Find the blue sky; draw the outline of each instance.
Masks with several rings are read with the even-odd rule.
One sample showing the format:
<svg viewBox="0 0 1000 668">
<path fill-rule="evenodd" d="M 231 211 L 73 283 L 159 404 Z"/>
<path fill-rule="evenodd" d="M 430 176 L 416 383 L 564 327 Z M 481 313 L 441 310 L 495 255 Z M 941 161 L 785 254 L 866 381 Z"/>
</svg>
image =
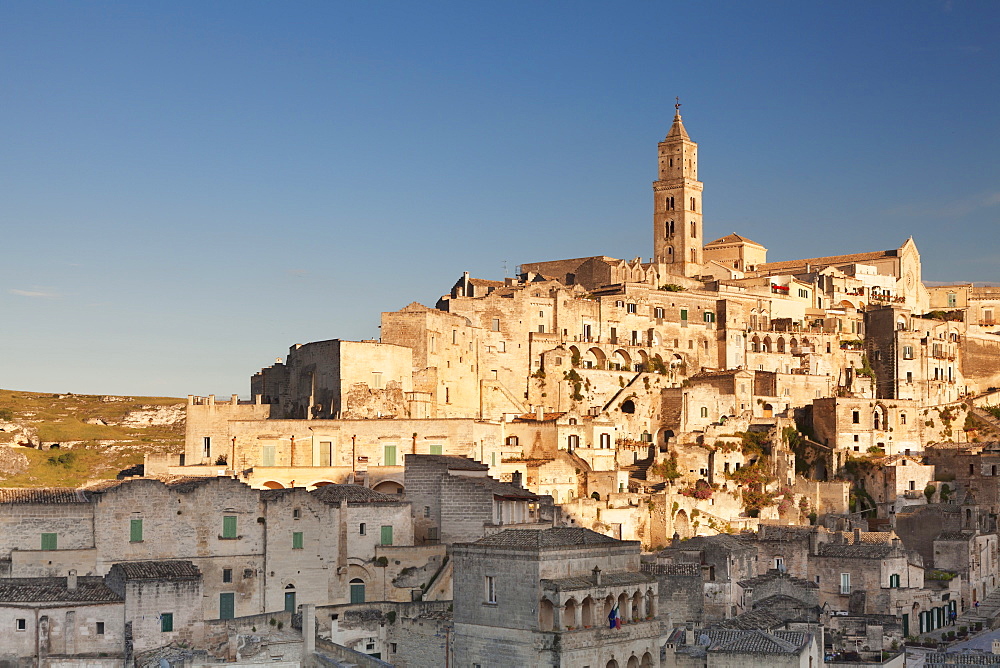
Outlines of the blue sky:
<svg viewBox="0 0 1000 668">
<path fill-rule="evenodd" d="M 669 127 L 675 96 L 680 96 L 686 127 L 699 146 L 707 238 L 737 232 L 768 246 L 770 260 L 895 248 L 912 234 L 922 253 L 926 281 L 1000 281 L 1000 91 L 1000 4 L 993 2 L 263 2 L 77 3 L 9 0 L 0 4 L 0 123 L 5 131 L 0 157 L 0 226 L 4 239 L 0 275 L 0 387 L 39 391 L 149 395 L 248 393 L 248 376 L 298 342 L 378 337 L 379 314 L 417 300 L 431 306 L 465 269 L 482 278 L 501 278 L 522 262 L 600 254 L 629 258 L 651 255 L 652 184 L 658 143 Z"/>
</svg>

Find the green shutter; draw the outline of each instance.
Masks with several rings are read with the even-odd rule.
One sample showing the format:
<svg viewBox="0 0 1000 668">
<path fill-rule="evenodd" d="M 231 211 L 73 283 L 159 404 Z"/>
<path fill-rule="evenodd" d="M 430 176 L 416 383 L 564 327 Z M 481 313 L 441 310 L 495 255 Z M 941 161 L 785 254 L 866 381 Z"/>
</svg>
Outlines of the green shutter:
<svg viewBox="0 0 1000 668">
<path fill-rule="evenodd" d="M 442 444 L 430 444 L 430 450 L 429 454 L 434 455 L 442 455 Z"/>
<path fill-rule="evenodd" d="M 41 550 L 57 550 L 57 533 L 41 533 Z"/>
<path fill-rule="evenodd" d="M 365 603 L 366 596 L 365 583 L 350 583 L 350 601 L 352 604 Z"/>
<path fill-rule="evenodd" d="M 220 604 L 220 619 L 234 619 L 235 615 L 235 608 L 234 593 L 221 593 L 219 598 Z"/>
<path fill-rule="evenodd" d="M 294 613 L 296 610 L 296 596 L 295 592 L 285 592 L 284 601 L 284 611 Z"/>
<path fill-rule="evenodd" d="M 381 526 L 381 545 L 388 546 L 393 544 L 393 526 Z"/>
<path fill-rule="evenodd" d="M 223 529 L 222 538 L 237 538 L 237 516 L 223 516 Z"/>
<path fill-rule="evenodd" d="M 396 466 L 396 445 L 385 445 L 384 448 L 384 466 Z"/>
<path fill-rule="evenodd" d="M 686 309 L 681 309 L 680 312 L 680 318 L 683 322 L 684 321 L 688 320 L 688 310 Z"/>
<path fill-rule="evenodd" d="M 143 519 L 132 519 L 130 523 L 130 542 L 143 542 Z"/>
<path fill-rule="evenodd" d="M 292 537 L 292 549 L 303 549 L 303 532 L 293 532 Z"/>
<path fill-rule="evenodd" d="M 161 625 L 161 632 L 173 632 L 173 617 L 172 613 L 161 613 L 160 617 Z"/>
</svg>

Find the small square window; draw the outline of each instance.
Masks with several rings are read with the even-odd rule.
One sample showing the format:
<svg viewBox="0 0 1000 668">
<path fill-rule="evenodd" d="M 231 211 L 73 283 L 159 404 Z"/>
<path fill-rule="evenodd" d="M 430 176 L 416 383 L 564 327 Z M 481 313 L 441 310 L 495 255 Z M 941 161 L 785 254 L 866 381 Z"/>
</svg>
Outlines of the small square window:
<svg viewBox="0 0 1000 668">
<path fill-rule="evenodd" d="M 224 568 L 222 572 L 222 579 L 223 583 L 231 583 L 233 580 L 233 570 L 230 568 Z"/>
<path fill-rule="evenodd" d="M 103 622 L 96 622 L 96 635 L 104 635 L 105 633 L 105 623 Z"/>
<path fill-rule="evenodd" d="M 15 620 L 15 631 L 26 631 L 27 626 L 26 625 L 26 618 L 19 618 Z"/>
<path fill-rule="evenodd" d="M 41 550 L 57 550 L 57 533 L 41 533 Z"/>
<path fill-rule="evenodd" d="M 301 511 L 299 508 L 295 508 L 294 510 L 293 508 L 293 519 L 297 519 L 296 520 L 301 518 Z"/>
</svg>

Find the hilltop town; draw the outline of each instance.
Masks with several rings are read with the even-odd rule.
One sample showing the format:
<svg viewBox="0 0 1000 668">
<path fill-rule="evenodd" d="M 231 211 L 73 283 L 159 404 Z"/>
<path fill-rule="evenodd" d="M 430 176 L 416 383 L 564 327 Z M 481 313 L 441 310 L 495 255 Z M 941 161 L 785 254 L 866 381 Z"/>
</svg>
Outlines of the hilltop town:
<svg viewBox="0 0 1000 668">
<path fill-rule="evenodd" d="M 1000 288 L 924 284 L 917 243 L 910 237 L 894 248 L 770 263 L 765 246 L 737 232 L 706 240 L 697 144 L 687 133 L 679 109 L 657 151 L 650 257 L 622 259 L 603 256 L 523 262 L 514 278 L 491 280 L 462 274 L 434 305 L 414 303 L 382 315 L 379 340 L 328 340 L 291 345 L 286 357 L 250 377 L 250 399 L 188 396 L 183 454 L 147 454 L 142 471 L 76 487 L 0 488 L 0 627 L 7 629 L 0 659 L 14 665 L 91 666 L 280 662 L 292 665 L 650 668 L 654 666 L 902 666 L 905 647 L 926 646 L 925 666 L 948 665 L 942 646 L 1000 623 L 1000 557 L 996 521 L 1000 506 Z"/>
</svg>

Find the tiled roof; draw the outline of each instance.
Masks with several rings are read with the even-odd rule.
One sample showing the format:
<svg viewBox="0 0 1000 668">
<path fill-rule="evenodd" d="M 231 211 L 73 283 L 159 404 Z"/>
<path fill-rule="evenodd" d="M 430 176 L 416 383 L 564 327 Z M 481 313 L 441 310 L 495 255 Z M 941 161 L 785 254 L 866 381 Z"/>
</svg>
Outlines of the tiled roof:
<svg viewBox="0 0 1000 668">
<path fill-rule="evenodd" d="M 754 548 L 735 537 L 727 534 L 719 534 L 710 536 L 699 536 L 680 541 L 679 545 L 666 547 L 660 554 L 669 557 L 674 551 L 683 551 L 698 550 L 706 548 L 720 548 L 727 549 L 731 551 L 744 551 Z"/>
<path fill-rule="evenodd" d="M 763 247 L 762 245 L 738 234 L 733 233 L 715 240 L 705 245 L 705 249 L 715 245 L 735 243 L 748 243 Z"/>
<path fill-rule="evenodd" d="M 541 579 L 542 588 L 563 591 L 593 588 L 597 586 L 592 575 L 554 579 Z M 656 581 L 653 576 L 645 573 L 627 572 L 601 574 L 601 586 L 627 586 L 639 584 L 644 585 Z"/>
<path fill-rule="evenodd" d="M 935 540 L 948 541 L 961 541 L 966 542 L 977 535 L 978 532 L 966 530 L 960 530 L 956 531 L 944 531 L 939 534 Z"/>
<path fill-rule="evenodd" d="M 771 525 L 764 525 L 762 524 L 756 534 L 751 534 L 744 536 L 747 538 L 760 541 L 795 542 L 806 540 L 817 529 L 810 527 Z"/>
<path fill-rule="evenodd" d="M 363 486 L 351 484 L 332 484 L 319 487 L 310 492 L 314 497 L 326 503 L 331 504 L 346 501 L 350 503 L 402 503 L 403 499 L 398 495 L 391 495 L 378 492 Z"/>
<path fill-rule="evenodd" d="M 734 617 L 719 623 L 720 627 L 724 628 L 746 630 L 764 630 L 773 629 L 782 626 L 784 623 L 782 619 L 763 608 L 757 608 Z"/>
<path fill-rule="evenodd" d="M 842 544 L 826 543 L 819 546 L 818 556 L 824 557 L 855 558 L 866 559 L 880 559 L 891 555 L 893 549 L 891 545 L 885 544 L 871 544 L 862 542 L 858 544 Z"/>
<path fill-rule="evenodd" d="M 437 464 L 445 467 L 449 470 L 488 471 L 489 467 L 486 465 L 466 457 L 445 455 L 417 454 L 405 454 L 405 461 L 418 462 L 422 464 L 427 463 Z"/>
<path fill-rule="evenodd" d="M 108 587 L 102 577 L 82 576 L 77 578 L 77 586 L 74 590 L 67 589 L 67 579 L 62 577 L 16 578 L 0 578 L 0 603 L 85 602 L 118 602 L 124 600 Z"/>
<path fill-rule="evenodd" d="M 495 497 L 500 497 L 510 499 L 517 499 L 534 500 L 540 498 L 536 494 L 510 483 L 499 481 L 491 477 L 466 477 L 461 480 L 483 487 L 492 492 Z"/>
<path fill-rule="evenodd" d="M 201 571 L 190 561 L 148 561 L 124 562 L 116 564 L 123 573 L 127 580 L 133 580 L 196 579 L 201 577 Z"/>
<path fill-rule="evenodd" d="M 752 630 L 744 632 L 733 638 L 726 641 L 715 643 L 709 647 L 709 651 L 732 653 L 772 654 L 794 654 L 799 652 L 805 641 L 805 634 L 799 632 L 777 631 L 769 633 L 761 630 Z"/>
<path fill-rule="evenodd" d="M 818 585 L 814 582 L 799 578 L 791 575 L 786 572 L 782 572 L 775 569 L 771 569 L 762 575 L 738 582 L 742 588 L 753 588 L 779 580 L 784 580 L 796 586 L 811 589 L 817 589 Z"/>
<path fill-rule="evenodd" d="M 0 503 L 15 504 L 51 504 L 86 503 L 90 501 L 84 491 L 72 488 L 60 488 L 0 488 Z"/>
<path fill-rule="evenodd" d="M 831 256 L 767 263 L 761 265 L 757 268 L 764 273 L 795 268 L 808 264 L 816 269 L 820 269 L 826 266 L 859 263 L 896 256 L 897 250 L 880 251 Z"/>
<path fill-rule="evenodd" d="M 702 577 L 701 568 L 699 564 L 689 563 L 667 564 L 653 564 L 645 563 L 641 565 L 642 571 L 658 576 L 667 576 Z"/>
<path fill-rule="evenodd" d="M 540 549 L 594 545 L 619 545 L 634 544 L 638 545 L 638 541 L 620 541 L 585 528 L 561 527 L 540 530 L 524 529 L 508 529 L 476 541 L 474 545 L 502 548 L 527 549 Z"/>
<path fill-rule="evenodd" d="M 538 422 L 536 413 L 528 413 L 517 416 L 513 420 L 513 422 Z M 543 414 L 543 421 L 549 421 L 556 420 L 566 414 L 565 412 L 549 412 Z"/>
</svg>

